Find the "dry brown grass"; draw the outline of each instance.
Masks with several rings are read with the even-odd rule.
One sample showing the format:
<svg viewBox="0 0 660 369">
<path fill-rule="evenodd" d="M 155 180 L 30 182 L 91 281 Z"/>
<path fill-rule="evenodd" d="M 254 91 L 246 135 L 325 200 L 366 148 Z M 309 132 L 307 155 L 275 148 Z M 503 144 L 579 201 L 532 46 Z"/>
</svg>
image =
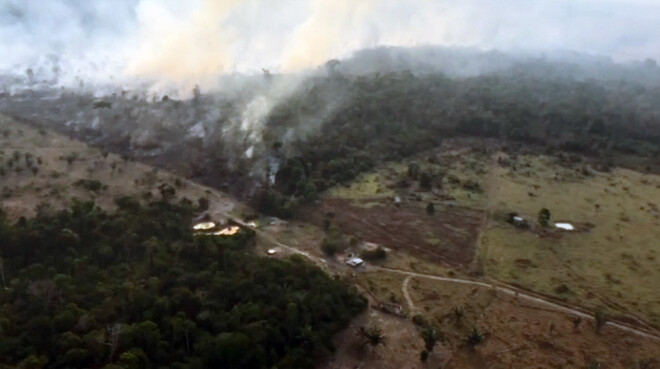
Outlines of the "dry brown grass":
<svg viewBox="0 0 660 369">
<path fill-rule="evenodd" d="M 660 342 L 638 337 L 608 326 L 597 334 L 591 321 L 583 320 L 576 329 L 569 315 L 545 309 L 536 305 L 517 300 L 513 297 L 496 293 L 489 288 L 471 287 L 416 278 L 409 283 L 409 293 L 423 315 L 448 337 L 443 346 L 453 354 L 445 367 L 458 368 L 473 368 L 476 361 L 489 368 L 585 368 L 593 360 L 597 360 L 608 368 L 634 368 L 638 360 L 658 357 Z M 477 326 L 487 336 L 486 341 L 473 352 L 465 348 L 466 333 L 473 326 Z M 457 321 L 453 312 L 453 306 L 460 307 L 465 314 Z"/>
<path fill-rule="evenodd" d="M 0 179 L 0 203 L 11 219 L 34 215 L 37 205 L 48 203 L 53 209 L 68 208 L 72 198 L 87 199 L 94 199 L 98 205 L 107 210 L 113 210 L 115 196 L 134 195 L 141 197 L 148 196 L 159 196 L 158 186 L 163 183 L 172 184 L 176 189 L 178 198 L 187 198 L 195 203 L 199 198 L 204 197 L 210 200 L 210 213 L 223 215 L 240 208 L 237 202 L 216 190 L 202 186 L 173 175 L 136 162 L 127 161 L 116 155 L 104 153 L 100 150 L 51 132 L 37 129 L 18 123 L 7 117 L 0 116 L 0 133 L 7 131 L 9 135 L 0 134 L 0 161 L 5 173 Z M 75 184 L 80 180 L 98 180 L 106 187 L 98 191 L 90 191 Z M 8 160 L 14 156 L 15 151 L 19 154 L 20 172 L 8 167 Z M 25 160 L 25 154 L 31 155 L 34 159 L 33 167 L 38 168 L 36 173 L 27 167 Z M 65 158 L 71 155 L 76 157 L 69 163 Z"/>
</svg>

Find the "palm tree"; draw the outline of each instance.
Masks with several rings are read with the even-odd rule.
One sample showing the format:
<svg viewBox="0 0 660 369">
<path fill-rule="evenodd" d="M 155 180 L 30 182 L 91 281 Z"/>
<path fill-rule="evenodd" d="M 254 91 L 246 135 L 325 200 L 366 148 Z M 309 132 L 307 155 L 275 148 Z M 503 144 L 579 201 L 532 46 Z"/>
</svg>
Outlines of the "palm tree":
<svg viewBox="0 0 660 369">
<path fill-rule="evenodd" d="M 435 345 L 438 340 L 442 340 L 442 334 L 431 326 L 424 328 L 420 335 L 425 343 L 425 348 L 427 352 L 432 352 Z"/>
<path fill-rule="evenodd" d="M 452 308 L 452 312 L 455 319 L 457 325 L 458 325 L 464 316 L 464 309 L 461 307 L 454 305 Z"/>
<path fill-rule="evenodd" d="M 382 329 L 375 325 L 371 325 L 367 327 L 360 327 L 357 333 L 359 337 L 363 339 L 365 343 L 367 343 L 375 349 L 379 345 L 385 345 L 386 337 L 383 332 Z"/>
<path fill-rule="evenodd" d="M 470 348 L 473 349 L 479 344 L 483 343 L 485 341 L 485 337 L 483 333 L 481 332 L 477 326 L 473 326 L 471 330 L 469 332 L 467 336 L 467 343 Z"/>
<path fill-rule="evenodd" d="M 551 213 L 550 212 L 547 208 L 543 208 L 539 211 L 538 218 L 538 222 L 541 226 L 546 227 L 548 227 L 550 222 Z"/>
<path fill-rule="evenodd" d="M 596 332 L 599 333 L 604 325 L 607 323 L 608 318 L 606 314 L 601 310 L 598 310 L 594 312 L 594 319 Z"/>
</svg>

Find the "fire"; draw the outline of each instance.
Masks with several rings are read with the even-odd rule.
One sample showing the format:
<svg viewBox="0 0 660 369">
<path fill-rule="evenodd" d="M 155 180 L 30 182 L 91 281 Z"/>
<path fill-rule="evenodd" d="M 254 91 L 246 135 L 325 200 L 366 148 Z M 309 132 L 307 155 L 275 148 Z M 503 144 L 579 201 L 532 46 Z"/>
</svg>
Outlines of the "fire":
<svg viewBox="0 0 660 369">
<path fill-rule="evenodd" d="M 214 222 L 203 222 L 195 225 L 193 227 L 194 230 L 207 230 L 215 227 L 216 226 Z"/>
<path fill-rule="evenodd" d="M 223 229 L 215 233 L 214 234 L 214 235 L 225 236 L 229 236 L 234 235 L 239 232 L 240 228 L 237 226 L 232 226 Z"/>
</svg>

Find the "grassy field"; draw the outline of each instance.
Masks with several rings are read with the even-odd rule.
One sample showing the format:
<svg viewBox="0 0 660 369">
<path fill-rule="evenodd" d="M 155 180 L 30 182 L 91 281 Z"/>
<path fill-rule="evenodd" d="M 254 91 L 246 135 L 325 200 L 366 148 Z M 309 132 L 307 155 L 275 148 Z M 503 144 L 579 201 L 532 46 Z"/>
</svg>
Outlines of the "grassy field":
<svg viewBox="0 0 660 369">
<path fill-rule="evenodd" d="M 413 301 L 424 317 L 443 333 L 445 340 L 439 344 L 453 352 L 444 367 L 455 368 L 587 368 L 594 363 L 600 363 L 602 368 L 638 368 L 639 363 L 655 357 L 660 348 L 657 342 L 638 338 L 607 326 L 597 333 L 591 321 L 582 321 L 576 328 L 568 315 L 544 309 L 509 296 L 499 294 L 488 288 L 472 287 L 449 283 L 442 283 L 415 277 L 409 284 L 409 292 Z M 467 333 L 473 327 L 477 327 L 486 337 L 485 341 L 473 351 L 465 349 Z M 455 306 L 462 314 L 458 319 L 455 311 Z"/>
<path fill-rule="evenodd" d="M 186 198 L 196 204 L 201 197 L 209 200 L 209 213 L 221 215 L 240 210 L 240 206 L 232 199 L 217 191 L 197 184 L 163 171 L 138 163 L 125 160 L 118 155 L 106 153 L 85 144 L 51 132 L 18 123 L 7 117 L 0 115 L 0 203 L 11 218 L 34 215 L 37 206 L 58 209 L 69 206 L 72 198 L 85 200 L 94 199 L 97 204 L 108 211 L 114 209 L 114 197 L 122 195 L 134 195 L 145 198 L 160 196 L 158 187 L 164 183 L 175 187 L 177 199 Z"/>
<path fill-rule="evenodd" d="M 386 179 L 388 175 L 391 176 L 401 171 L 401 168 L 389 168 L 389 170 L 382 169 L 374 172 L 359 175 L 354 181 L 349 184 L 344 186 L 340 185 L 329 189 L 324 193 L 324 197 L 337 198 L 361 199 L 370 198 L 380 198 L 393 197 L 396 193 L 387 186 Z"/>
<path fill-rule="evenodd" d="M 417 155 L 398 162 L 391 162 L 385 163 L 372 171 L 360 175 L 349 184 L 337 186 L 329 189 L 322 196 L 326 198 L 339 198 L 357 200 L 393 198 L 397 196 L 404 202 L 425 206 L 430 202 L 437 204 L 459 204 L 463 206 L 480 208 L 485 206 L 486 197 L 483 190 L 485 175 L 488 169 L 489 158 L 486 154 L 461 145 L 452 141 L 448 141 L 436 151 L 432 151 Z M 433 188 L 429 190 L 421 190 L 418 178 L 410 178 L 408 169 L 411 164 L 417 166 L 420 172 L 429 173 L 432 177 Z M 470 189 L 470 184 L 477 186 Z M 360 206 L 366 206 L 363 201 Z"/>
<path fill-rule="evenodd" d="M 617 317 L 639 318 L 657 325 L 660 321 L 660 266 L 657 259 L 660 248 L 660 215 L 655 201 L 660 201 L 660 177 L 622 169 L 599 173 L 573 158 L 563 160 L 537 155 L 509 157 L 505 154 L 488 155 L 468 148 L 454 147 L 443 152 L 442 160 L 428 160 L 429 154 L 386 165 L 355 180 L 351 185 L 327 192 L 325 196 L 363 201 L 381 196 L 399 196 L 413 206 L 423 206 L 432 201 L 441 209 L 450 209 L 450 204 L 485 209 L 489 212 L 489 225 L 483 229 L 478 251 L 480 271 L 442 266 L 415 257 L 402 250 L 391 253 L 383 265 L 393 268 L 461 278 L 493 278 L 552 296 L 593 311 L 600 310 Z M 448 340 L 441 344 L 441 350 L 452 353 L 443 359 L 443 367 L 470 368 L 485 367 L 498 368 L 521 367 L 555 368 L 586 367 L 600 363 L 605 367 L 619 368 L 636 367 L 659 352 L 657 343 L 639 338 L 609 327 L 597 334 L 591 321 L 584 321 L 575 329 L 571 316 L 495 293 L 488 288 L 474 287 L 413 277 L 407 285 L 415 310 L 443 332 Z M 380 300 L 397 302 L 409 310 L 402 292 L 403 276 L 381 271 L 360 276 L 360 283 Z M 431 191 L 421 191 L 415 182 L 404 188 L 395 185 L 406 176 L 410 162 L 419 164 L 422 169 L 442 174 L 443 181 Z M 565 221 L 573 224 L 577 230 L 568 233 L 552 227 L 546 229 L 536 224 L 539 210 L 545 207 L 551 211 L 551 223 Z M 475 324 L 488 336 L 486 343 L 473 352 L 465 349 L 464 341 L 467 332 Z M 517 229 L 506 221 L 509 212 L 517 212 L 534 224 L 530 230 Z M 480 191 L 466 189 L 464 184 L 470 180 L 479 184 Z M 463 316 L 458 323 L 453 315 L 454 307 L 461 308 Z M 498 164 L 498 155 L 506 159 L 502 165 Z"/>
<path fill-rule="evenodd" d="M 610 172 L 595 172 L 582 164 L 562 165 L 556 159 L 547 157 L 519 156 L 508 167 L 494 166 L 489 196 L 491 204 L 491 222 L 484 236 L 480 256 L 489 276 L 512 283 L 594 309 L 602 309 L 613 314 L 631 313 L 660 325 L 660 223 L 657 203 L 660 199 L 660 177 L 618 168 Z M 550 210 L 553 222 L 567 221 L 585 229 L 572 232 L 553 232 L 549 235 L 539 234 L 538 225 L 534 231 L 517 229 L 504 221 L 507 212 L 517 212 L 536 223 L 537 213 L 544 207 Z"/>
<path fill-rule="evenodd" d="M 547 157 L 517 157 L 508 168 L 494 165 L 489 154 L 450 142 L 440 150 L 382 166 L 359 177 L 349 185 L 336 187 L 323 194 L 324 199 L 343 198 L 366 207 L 373 198 L 374 211 L 396 211 L 413 206 L 422 217 L 430 216 L 422 211 L 430 201 L 437 205 L 436 218 L 445 212 L 464 212 L 465 207 L 490 210 L 491 220 L 481 243 L 479 258 L 487 275 L 594 309 L 599 307 L 611 313 L 631 312 L 657 324 L 660 319 L 660 268 L 656 260 L 660 231 L 656 199 L 660 199 L 660 177 L 624 170 L 596 174 L 577 166 L 568 168 Z M 355 325 L 341 335 L 335 360 L 345 367 L 379 368 L 387 364 L 410 367 L 495 368 L 526 367 L 551 368 L 586 367 L 595 360 L 613 368 L 634 367 L 639 359 L 652 357 L 659 350 L 657 344 L 607 327 L 598 335 L 586 320 L 577 330 L 567 315 L 524 304 L 511 297 L 498 295 L 490 289 L 429 280 L 380 270 L 358 272 L 329 257 L 320 266 L 333 274 L 361 286 L 379 300 L 397 303 L 413 314 L 419 313 L 443 333 L 446 340 L 438 343 L 427 364 L 418 360 L 423 343 L 413 322 L 372 310 L 354 324 L 374 322 L 383 327 L 389 343 L 378 352 L 351 354 L 349 344 L 355 336 Z M 67 207 L 72 198 L 93 199 L 102 207 L 112 211 L 115 195 L 159 196 L 158 187 L 164 183 L 174 185 L 179 199 L 209 198 L 211 215 L 240 217 L 253 211 L 221 193 L 162 171 L 109 154 L 57 134 L 22 125 L 0 116 L 0 202 L 11 218 L 33 215 L 40 204 L 47 203 L 54 208 Z M 304 251 L 316 258 L 325 258 L 319 246 L 325 234 L 319 227 L 298 221 L 264 226 L 256 251 L 262 255 L 278 241 Z M 402 249 L 390 252 L 385 260 L 368 264 L 421 273 L 460 278 L 479 278 L 471 268 L 438 264 Z M 543 234 L 538 230 L 518 230 L 503 220 L 508 212 L 516 211 L 533 220 L 542 206 L 550 209 L 554 221 L 566 220 L 580 226 L 581 232 Z M 433 190 L 421 190 L 418 181 L 408 177 L 410 162 L 434 176 Z M 465 347 L 466 333 L 475 324 L 486 334 L 486 342 L 472 352 Z M 402 289 L 405 280 L 414 306 L 411 312 Z M 401 221 L 413 231 L 421 218 Z M 398 209 L 389 200 L 398 195 L 404 204 Z M 78 181 L 98 181 L 102 188 L 93 188 Z M 464 316 L 457 322 L 453 307 L 460 308 Z M 291 250 L 283 249 L 276 257 L 291 255 Z M 400 180 L 408 180 L 408 185 L 400 187 Z"/>
</svg>

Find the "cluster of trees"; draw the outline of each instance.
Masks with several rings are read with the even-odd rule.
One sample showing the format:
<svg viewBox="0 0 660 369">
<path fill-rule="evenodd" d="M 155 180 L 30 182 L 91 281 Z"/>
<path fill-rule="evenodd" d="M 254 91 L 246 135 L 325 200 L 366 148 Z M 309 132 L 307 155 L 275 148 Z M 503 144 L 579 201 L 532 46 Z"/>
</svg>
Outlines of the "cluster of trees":
<svg viewBox="0 0 660 369">
<path fill-rule="evenodd" d="M 466 77 L 459 73 L 449 77 L 435 69 L 413 73 L 396 68 L 384 73 L 352 74 L 335 61 L 329 64 L 327 73 L 315 74 L 299 83 L 297 89 L 273 100 L 274 108 L 260 120 L 258 136 L 263 138 L 247 158 L 245 133 L 235 123 L 244 119 L 248 103 L 258 96 L 266 96 L 277 81 L 288 77 L 248 78 L 237 91 L 213 94 L 196 93 L 192 100 L 155 99 L 151 101 L 124 93 L 108 98 L 110 105 L 103 109 L 94 109 L 92 96 L 62 95 L 59 100 L 40 101 L 38 107 L 54 121 L 61 121 L 60 129 L 115 150 L 143 158 L 155 164 L 173 167 L 185 175 L 203 180 L 208 184 L 252 196 L 250 184 L 256 175 L 267 177 L 266 162 L 271 155 L 283 158 L 273 187 L 268 178 L 260 178 L 269 194 L 257 193 L 264 210 L 275 215 L 286 216 L 294 211 L 298 203 L 312 200 L 326 188 L 348 181 L 382 161 L 402 159 L 437 146 L 442 138 L 459 136 L 486 137 L 548 146 L 549 148 L 603 156 L 618 153 L 635 154 L 649 157 L 660 154 L 660 89 L 638 77 L 648 74 L 658 77 L 657 66 L 640 67 L 640 73 L 598 74 L 600 78 L 589 78 L 590 73 L 573 73 L 569 66 L 549 61 L 489 69 L 488 73 Z M 98 127 L 79 126 L 74 132 L 66 123 L 83 102 L 90 105 L 79 125 L 99 119 Z M 35 105 L 10 100 L 0 108 L 14 114 L 34 114 Z M 67 106 L 58 118 L 48 104 Z M 421 185 L 428 187 L 430 177 L 419 172 Z M 442 57 L 447 63 L 454 59 Z"/>
<path fill-rule="evenodd" d="M 0 211 L 0 267 L 2 287 L 0 294 L 0 363 L 11 366 L 38 368 L 104 367 L 109 368 L 196 368 L 211 367 L 234 368 L 310 368 L 317 359 L 333 349 L 331 337 L 367 305 L 363 297 L 299 257 L 281 260 L 258 257 L 249 249 L 254 240 L 254 231 L 243 229 L 233 237 L 193 236 L 190 228 L 195 209 L 189 201 L 175 203 L 163 199 L 143 204 L 132 198 L 125 197 L 116 199 L 117 213 L 108 214 L 91 202 L 74 201 L 69 209 L 55 212 L 42 205 L 36 217 L 12 223 Z"/>
<path fill-rule="evenodd" d="M 291 125 L 301 119 L 301 106 L 308 110 L 321 109 L 322 100 L 317 97 L 339 89 L 349 96 L 330 116 L 326 117 L 316 134 L 302 138 L 292 143 L 295 155 L 284 163 L 275 188 L 282 194 L 303 199 L 304 186 L 311 182 L 318 191 L 349 180 L 379 162 L 401 159 L 436 146 L 443 137 L 462 136 L 488 137 L 545 145 L 551 148 L 598 156 L 617 152 L 650 156 L 660 153 L 660 110 L 660 90 L 625 81 L 610 82 L 591 80 L 580 81 L 568 78 L 544 79 L 526 70 L 503 74 L 451 79 L 441 74 L 416 76 L 408 72 L 354 76 L 333 75 L 326 78 L 317 78 L 311 87 L 290 99 L 296 103 L 285 101 L 274 110 L 269 119 L 270 137 L 281 137 Z M 428 188 L 429 179 L 426 173 L 419 172 L 415 177 Z"/>
<path fill-rule="evenodd" d="M 12 172 L 19 174 L 24 171 L 27 171 L 34 175 L 37 175 L 42 164 L 42 157 L 36 157 L 32 154 L 28 152 L 23 153 L 19 151 L 13 151 L 5 160 L 5 152 L 0 150 L 0 179 Z"/>
</svg>

